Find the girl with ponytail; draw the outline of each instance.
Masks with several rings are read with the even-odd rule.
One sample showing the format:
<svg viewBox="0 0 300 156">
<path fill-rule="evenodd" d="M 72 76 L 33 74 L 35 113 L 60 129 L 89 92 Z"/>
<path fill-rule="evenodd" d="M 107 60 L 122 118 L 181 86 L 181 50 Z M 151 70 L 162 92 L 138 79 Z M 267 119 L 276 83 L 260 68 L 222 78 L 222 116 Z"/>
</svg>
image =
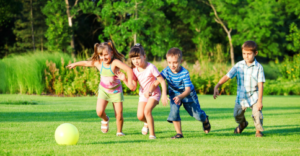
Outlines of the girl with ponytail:
<svg viewBox="0 0 300 156">
<path fill-rule="evenodd" d="M 67 68 L 71 69 L 77 66 L 96 67 L 100 72 L 100 76 L 101 76 L 98 93 L 98 97 L 96 109 L 97 115 L 102 119 L 101 124 L 101 130 L 103 133 L 107 133 L 109 129 L 109 117 L 105 114 L 105 109 L 108 103 L 108 102 L 112 102 L 114 107 L 116 119 L 117 129 L 117 136 L 122 136 L 126 134 L 122 133 L 123 121 L 123 99 L 124 101 L 122 86 L 120 81 L 117 75 L 120 71 L 120 69 L 124 70 L 127 74 L 129 82 L 133 82 L 132 81 L 133 75 L 133 71 L 129 66 L 122 62 L 125 56 L 118 52 L 111 41 L 99 44 L 97 42 L 94 46 L 94 52 L 90 60 L 73 63 L 67 66 Z M 132 90 L 135 90 L 135 86 L 131 83 L 129 83 L 128 87 Z"/>
</svg>

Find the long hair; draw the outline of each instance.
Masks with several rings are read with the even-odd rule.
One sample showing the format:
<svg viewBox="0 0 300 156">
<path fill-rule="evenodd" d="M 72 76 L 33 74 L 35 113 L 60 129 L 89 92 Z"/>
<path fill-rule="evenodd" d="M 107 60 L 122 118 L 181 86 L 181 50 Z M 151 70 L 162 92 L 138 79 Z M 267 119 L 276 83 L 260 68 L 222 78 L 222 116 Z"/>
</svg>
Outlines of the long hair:
<svg viewBox="0 0 300 156">
<path fill-rule="evenodd" d="M 131 65 L 131 68 L 135 68 L 134 64 L 132 63 L 131 58 L 136 57 L 145 56 L 145 52 L 143 47 L 138 43 L 134 45 L 131 49 L 129 53 L 129 59 L 130 57 L 129 62 L 130 60 L 129 64 Z"/>
<path fill-rule="evenodd" d="M 124 55 L 118 52 L 113 43 L 111 42 L 113 41 L 107 41 L 109 42 L 104 42 L 100 44 L 98 43 L 97 42 L 94 46 L 94 52 L 91 58 L 89 59 L 92 60 L 92 64 L 94 64 L 95 61 L 99 61 L 97 62 L 101 63 L 100 55 L 102 55 L 103 51 L 104 50 L 108 50 L 106 51 L 111 52 L 113 53 L 113 57 L 111 61 L 114 61 L 112 60 L 117 59 L 123 62 L 124 60 Z"/>
</svg>

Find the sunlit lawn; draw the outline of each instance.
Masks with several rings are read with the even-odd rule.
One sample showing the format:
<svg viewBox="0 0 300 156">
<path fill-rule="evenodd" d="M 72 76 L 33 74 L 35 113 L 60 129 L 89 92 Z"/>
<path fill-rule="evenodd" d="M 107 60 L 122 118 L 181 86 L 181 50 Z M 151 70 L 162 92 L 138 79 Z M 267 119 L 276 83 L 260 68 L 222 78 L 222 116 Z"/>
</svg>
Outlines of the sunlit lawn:
<svg viewBox="0 0 300 156">
<path fill-rule="evenodd" d="M 113 108 L 110 103 L 106 110 L 111 119 L 108 134 L 103 134 L 100 129 L 100 120 L 97 116 L 95 110 L 97 97 L 60 97 L 17 95 L 2 95 L 0 97 L 0 155 L 300 155 L 300 96 L 264 96 L 263 105 L 265 136 L 264 138 L 255 138 L 255 130 L 251 116 L 251 109 L 247 110 L 246 117 L 250 124 L 241 135 L 237 135 L 233 134 L 234 129 L 237 125 L 234 120 L 233 115 L 233 111 L 235 96 L 221 96 L 215 101 L 211 95 L 198 97 L 202 108 L 209 115 L 212 126 L 212 131 L 208 134 L 204 134 L 201 123 L 189 116 L 183 108 L 181 108 L 182 127 L 185 139 L 171 140 L 170 137 L 176 134 L 173 125 L 166 121 L 169 111 L 169 106 L 165 107 L 160 104 L 153 110 L 157 140 L 149 140 L 148 137 L 141 134 L 141 129 L 143 125 L 136 117 L 136 113 L 138 100 L 138 96 L 125 96 L 124 109 L 124 120 L 123 132 L 127 135 L 123 137 L 116 137 L 116 127 Z M 77 145 L 69 146 L 61 146 L 56 144 L 54 137 L 55 130 L 61 123 L 71 123 L 78 128 L 80 135 Z M 38 103 L 37 105 L 16 105 L 12 104 L 21 101 L 34 101 Z M 11 103 L 10 105 L 3 103 Z"/>
</svg>

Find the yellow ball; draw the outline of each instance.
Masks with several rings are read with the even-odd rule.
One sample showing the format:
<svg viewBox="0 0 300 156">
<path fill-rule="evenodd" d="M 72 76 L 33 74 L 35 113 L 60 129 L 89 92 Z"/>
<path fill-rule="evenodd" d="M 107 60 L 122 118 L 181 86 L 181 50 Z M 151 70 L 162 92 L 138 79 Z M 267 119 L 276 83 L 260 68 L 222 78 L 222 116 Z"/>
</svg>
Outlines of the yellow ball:
<svg viewBox="0 0 300 156">
<path fill-rule="evenodd" d="M 79 136 L 79 132 L 77 128 L 73 125 L 69 123 L 64 123 L 57 127 L 57 128 L 55 132 L 55 139 L 57 143 L 57 144 L 62 145 L 74 145 L 78 142 Z"/>
</svg>

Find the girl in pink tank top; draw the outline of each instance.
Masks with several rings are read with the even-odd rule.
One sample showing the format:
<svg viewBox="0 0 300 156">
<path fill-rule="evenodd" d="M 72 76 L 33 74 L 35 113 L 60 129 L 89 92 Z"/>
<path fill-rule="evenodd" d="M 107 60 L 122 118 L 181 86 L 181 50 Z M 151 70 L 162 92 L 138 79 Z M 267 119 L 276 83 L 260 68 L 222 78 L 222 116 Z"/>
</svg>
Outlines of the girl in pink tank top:
<svg viewBox="0 0 300 156">
<path fill-rule="evenodd" d="M 152 114 L 152 111 L 159 102 L 161 95 L 162 94 L 162 100 L 164 107 L 167 103 L 166 84 L 160 73 L 154 65 L 146 61 L 146 55 L 143 48 L 140 44 L 136 44 L 136 45 L 132 47 L 130 51 L 129 56 L 131 62 L 131 66 L 133 69 L 133 83 L 136 87 L 137 81 L 140 83 L 139 94 L 139 101 L 137 115 L 139 120 L 145 123 L 142 129 L 142 134 L 145 135 L 150 132 L 149 139 L 156 139 L 154 128 L 154 122 Z M 157 79 L 160 83 L 163 91 L 163 95 L 161 92 L 159 87 L 153 88 L 153 84 Z M 123 73 L 118 73 L 119 78 L 127 85 L 129 83 L 126 79 Z"/>
</svg>

